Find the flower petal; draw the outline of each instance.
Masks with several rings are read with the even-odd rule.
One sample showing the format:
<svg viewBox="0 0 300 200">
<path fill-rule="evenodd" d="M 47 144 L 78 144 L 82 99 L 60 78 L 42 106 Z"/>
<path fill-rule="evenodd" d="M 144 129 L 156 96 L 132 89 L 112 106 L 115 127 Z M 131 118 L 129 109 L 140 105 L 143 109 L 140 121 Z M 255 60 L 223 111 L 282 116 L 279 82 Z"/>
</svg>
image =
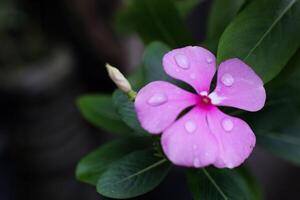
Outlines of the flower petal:
<svg viewBox="0 0 300 200">
<path fill-rule="evenodd" d="M 216 66 L 215 57 L 212 53 L 205 49 L 201 47 L 195 47 L 189 46 L 182 48 L 176 49 L 169 52 L 163 57 L 163 63 L 164 69 L 168 75 L 174 78 L 185 82 L 193 86 L 195 90 L 199 93 L 202 91 L 206 91 L 209 92 L 210 86 L 211 81 L 214 75 L 216 70 Z"/>
<path fill-rule="evenodd" d="M 135 108 L 137 115 L 142 127 L 149 132 L 155 134 L 159 134 L 169 126 L 185 108 L 196 104 L 197 100 L 197 96 L 178 87 L 174 85 L 167 82 L 161 81 L 155 81 L 148 84 L 139 91 L 135 100 Z"/>
<path fill-rule="evenodd" d="M 223 168 L 225 167 L 229 168 L 233 168 L 238 166 L 243 163 L 245 159 L 249 156 L 253 149 L 255 145 L 256 139 L 254 134 L 248 124 L 242 120 L 225 114 L 216 107 L 209 111 L 207 115 L 208 123 L 210 130 L 215 136 L 218 142 L 219 146 L 219 155 L 214 165 L 219 168 Z"/>
<path fill-rule="evenodd" d="M 206 112 L 198 107 L 192 108 L 192 110 L 177 121 L 174 124 L 164 131 L 161 140 L 163 150 L 166 155 L 170 161 L 179 166 L 194 167 L 198 168 L 206 166 L 215 162 L 218 154 L 218 146 L 217 141 L 214 135 L 210 131 L 206 119 Z"/>
<path fill-rule="evenodd" d="M 209 95 L 214 105 L 228 106 L 243 109 L 249 111 L 258 111 L 264 106 L 266 98 L 266 93 L 263 84 L 263 82 L 257 74 L 246 64 L 242 61 L 236 58 L 230 59 L 220 64 L 218 72 L 217 85 L 215 91 Z"/>
</svg>

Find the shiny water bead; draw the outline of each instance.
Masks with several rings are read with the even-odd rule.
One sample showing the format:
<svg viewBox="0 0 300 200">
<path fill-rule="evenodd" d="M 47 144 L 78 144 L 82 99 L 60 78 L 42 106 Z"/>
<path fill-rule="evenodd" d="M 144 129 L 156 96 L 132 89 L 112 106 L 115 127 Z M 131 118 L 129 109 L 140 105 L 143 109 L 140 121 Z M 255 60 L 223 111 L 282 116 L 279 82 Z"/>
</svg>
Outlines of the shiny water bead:
<svg viewBox="0 0 300 200">
<path fill-rule="evenodd" d="M 201 164 L 199 158 L 194 158 L 193 163 L 194 167 L 198 168 L 199 166 L 200 168 Z"/>
<path fill-rule="evenodd" d="M 196 130 L 197 126 L 193 121 L 187 121 L 185 124 L 185 129 L 188 133 L 192 133 Z"/>
<path fill-rule="evenodd" d="M 232 120 L 228 118 L 226 118 L 222 120 L 222 128 L 226 131 L 231 131 L 232 130 L 234 125 Z"/>
<path fill-rule="evenodd" d="M 223 75 L 221 79 L 221 81 L 224 85 L 229 87 L 233 85 L 234 81 L 234 79 L 231 74 L 226 73 L 226 74 Z"/>
<path fill-rule="evenodd" d="M 175 57 L 175 60 L 178 66 L 183 69 L 188 69 L 190 66 L 189 60 L 188 59 L 185 55 L 179 54 L 178 53 Z"/>
<path fill-rule="evenodd" d="M 206 58 L 206 62 L 209 64 L 210 64 L 214 61 L 213 60 L 211 57 L 207 57 L 209 58 Z"/>
<path fill-rule="evenodd" d="M 165 94 L 161 93 L 156 93 L 158 94 L 154 94 L 150 99 L 148 99 L 147 103 L 152 106 L 158 106 L 163 104 L 167 102 L 167 96 Z"/>
</svg>

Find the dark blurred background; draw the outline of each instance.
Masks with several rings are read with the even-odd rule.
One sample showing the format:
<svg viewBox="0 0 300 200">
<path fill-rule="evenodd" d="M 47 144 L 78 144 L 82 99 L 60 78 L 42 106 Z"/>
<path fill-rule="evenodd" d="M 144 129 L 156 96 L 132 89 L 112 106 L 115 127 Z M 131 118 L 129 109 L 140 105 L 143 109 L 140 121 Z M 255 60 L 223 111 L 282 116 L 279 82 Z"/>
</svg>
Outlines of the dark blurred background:
<svg viewBox="0 0 300 200">
<path fill-rule="evenodd" d="M 0 200 L 88 200 L 105 199 L 97 194 L 94 187 L 76 181 L 74 174 L 76 164 L 81 157 L 110 138 L 109 134 L 105 134 L 86 123 L 76 108 L 75 101 L 79 95 L 87 93 L 111 93 L 115 87 L 108 78 L 103 63 L 108 62 L 119 67 L 125 72 L 130 72 L 134 66 L 141 61 L 143 46 L 137 35 L 124 36 L 115 32 L 112 25 L 112 19 L 121 2 L 116 0 L 0 0 L 0 102 L 1 107 L 0 130 Z M 295 167 L 260 150 L 256 149 L 248 163 L 262 185 L 265 192 L 265 198 L 270 200 L 291 199 L 299 193 L 299 186 L 294 182 L 300 178 L 299 170 Z M 137 199 L 167 199 L 190 200 L 191 196 L 185 185 L 184 175 L 180 169 L 174 169 L 159 188 Z M 205 21 L 211 1 L 207 0 L 200 4 L 188 17 L 186 22 L 199 42 L 203 39 L 206 25 Z"/>
</svg>

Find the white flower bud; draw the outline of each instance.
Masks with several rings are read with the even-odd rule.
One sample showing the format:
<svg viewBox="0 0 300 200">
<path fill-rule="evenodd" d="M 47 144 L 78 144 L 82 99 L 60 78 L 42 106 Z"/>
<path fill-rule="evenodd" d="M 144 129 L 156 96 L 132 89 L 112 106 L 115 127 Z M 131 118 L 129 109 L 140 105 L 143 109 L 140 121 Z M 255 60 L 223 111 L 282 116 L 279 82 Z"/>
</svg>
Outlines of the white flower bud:
<svg viewBox="0 0 300 200">
<path fill-rule="evenodd" d="M 133 90 L 132 89 L 130 84 L 126 78 L 124 76 L 118 69 L 114 67 L 109 64 L 106 64 L 106 66 L 109 76 L 114 83 L 116 84 L 119 89 L 126 93 L 128 93 Z"/>
</svg>

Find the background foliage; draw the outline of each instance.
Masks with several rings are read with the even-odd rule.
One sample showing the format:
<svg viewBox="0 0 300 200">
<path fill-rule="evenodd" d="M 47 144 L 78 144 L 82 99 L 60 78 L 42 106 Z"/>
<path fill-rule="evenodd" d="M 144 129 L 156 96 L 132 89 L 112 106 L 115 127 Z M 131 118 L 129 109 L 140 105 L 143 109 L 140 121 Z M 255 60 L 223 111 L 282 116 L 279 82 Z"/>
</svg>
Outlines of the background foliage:
<svg viewBox="0 0 300 200">
<path fill-rule="evenodd" d="M 207 23 L 207 36 L 205 41 L 195 41 L 185 23 L 185 18 L 200 1 L 192 0 L 183 1 L 177 0 L 126 0 L 122 9 L 116 14 L 115 27 L 120 31 L 128 34 L 134 32 L 138 34 L 145 44 L 145 49 L 142 63 L 138 66 L 136 72 L 128 76 L 135 90 L 152 80 L 169 80 L 177 84 L 182 85 L 165 74 L 161 64 L 162 56 L 172 48 L 181 47 L 187 45 L 204 45 L 217 54 L 217 59 L 219 63 L 228 58 L 237 57 L 249 64 L 260 76 L 264 80 L 267 91 L 267 103 L 264 109 L 257 113 L 233 112 L 240 117 L 247 119 L 257 136 L 257 143 L 268 151 L 296 165 L 300 165 L 300 109 L 300 99 L 297 94 L 299 93 L 300 67 L 299 47 L 300 43 L 300 1 L 293 0 L 214 0 L 210 12 Z M 123 93 L 116 90 L 112 96 L 100 94 L 81 96 L 78 101 L 79 108 L 85 118 L 97 127 L 122 136 L 119 140 L 112 142 L 100 147 L 88 155 L 79 162 L 76 173 L 77 178 L 82 181 L 96 186 L 99 193 L 105 196 L 119 199 L 134 197 L 148 192 L 160 183 L 168 171 L 170 164 L 162 155 L 159 145 L 159 138 L 146 133 L 140 126 L 137 120 L 133 105 Z M 247 169 L 243 167 L 235 170 L 223 170 L 211 168 L 196 170 L 187 170 L 187 179 L 194 199 L 261 199 L 262 197 L 258 184 Z"/>
</svg>

